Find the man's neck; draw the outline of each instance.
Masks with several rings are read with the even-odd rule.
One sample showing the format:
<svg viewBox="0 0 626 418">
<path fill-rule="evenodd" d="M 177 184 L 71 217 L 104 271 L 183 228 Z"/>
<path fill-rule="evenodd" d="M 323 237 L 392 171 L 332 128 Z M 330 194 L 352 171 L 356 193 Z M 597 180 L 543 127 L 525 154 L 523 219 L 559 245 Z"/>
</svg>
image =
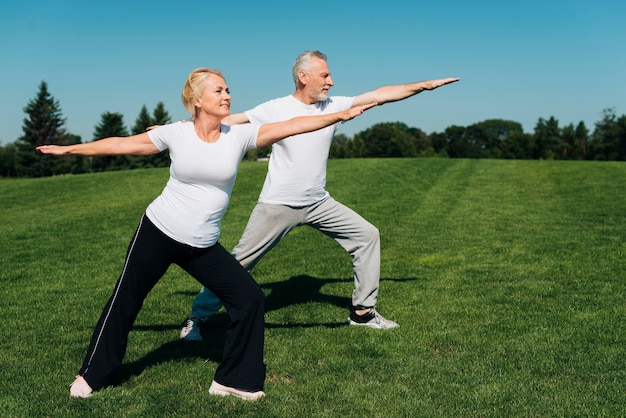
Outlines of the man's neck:
<svg viewBox="0 0 626 418">
<path fill-rule="evenodd" d="M 305 104 L 310 105 L 316 103 L 317 101 L 306 94 L 301 90 L 296 90 L 292 96 L 297 100 L 300 101 Z"/>
</svg>

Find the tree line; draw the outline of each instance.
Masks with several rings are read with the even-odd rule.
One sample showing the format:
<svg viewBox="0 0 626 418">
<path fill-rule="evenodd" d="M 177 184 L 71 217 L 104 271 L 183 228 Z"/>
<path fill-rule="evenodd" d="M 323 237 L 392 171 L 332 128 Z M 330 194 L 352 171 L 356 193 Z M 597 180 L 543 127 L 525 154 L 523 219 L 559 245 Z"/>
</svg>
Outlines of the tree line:
<svg viewBox="0 0 626 418">
<path fill-rule="evenodd" d="M 429 134 L 400 122 L 380 123 L 358 133 L 352 138 L 339 134 L 335 136 L 330 152 L 331 158 L 406 157 L 488 158 L 509 159 L 582 160 L 626 161 L 626 115 L 617 116 L 613 108 L 604 109 L 601 121 L 596 122 L 594 131 L 590 132 L 582 121 L 575 126 L 571 124 L 561 127 L 553 116 L 548 119 L 540 118 L 536 124 L 533 133 L 524 133 L 521 124 L 514 121 L 498 119 L 491 119 L 468 126 L 450 126 L 440 133 L 436 132 Z"/>
<path fill-rule="evenodd" d="M 429 134 L 400 122 L 380 123 L 356 134 L 351 138 L 343 134 L 336 134 L 330 149 L 330 158 L 404 158 L 426 157 L 573 160 L 626 161 L 626 115 L 618 116 L 613 108 L 603 110 L 601 121 L 596 122 L 593 133 L 581 122 L 560 127 L 558 121 L 553 116 L 548 119 L 539 118 L 532 133 L 525 133 L 520 123 L 508 120 L 491 119 L 468 126 L 451 126 L 442 131 Z M 104 171 L 169 166 L 169 157 L 167 151 L 146 157 L 118 156 L 93 158 L 76 156 L 57 158 L 38 154 L 35 149 L 36 145 L 57 144 L 67 145 L 81 143 L 81 137 L 67 132 L 59 103 L 51 95 L 45 81 L 40 84 L 36 97 L 29 101 L 23 110 L 27 115 L 22 126 L 23 134 L 14 142 L 0 147 L 0 177 L 38 177 L 63 174 L 73 174 Z M 122 113 L 105 112 L 93 132 L 93 140 L 114 136 L 128 136 L 129 132 L 124 123 Z M 170 123 L 172 119 L 160 101 L 150 115 L 145 104 L 141 109 L 129 134 L 142 133 L 150 126 Z M 269 155 L 269 147 L 250 151 L 245 158 L 252 160 Z"/>
</svg>

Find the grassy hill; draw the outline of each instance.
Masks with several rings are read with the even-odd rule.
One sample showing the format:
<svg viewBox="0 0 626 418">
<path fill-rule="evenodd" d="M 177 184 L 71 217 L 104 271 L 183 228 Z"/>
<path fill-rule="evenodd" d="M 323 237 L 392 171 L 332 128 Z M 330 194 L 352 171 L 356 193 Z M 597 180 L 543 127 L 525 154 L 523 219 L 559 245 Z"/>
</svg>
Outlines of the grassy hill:
<svg viewBox="0 0 626 418">
<path fill-rule="evenodd" d="M 147 204 L 163 189 L 168 177 L 167 168 L 20 180 L 0 180 L 1 255 L 0 416 L 37 416 L 164 416 L 369 417 L 442 416 L 622 416 L 626 386 L 626 203 L 624 163 L 428 159 L 330 160 L 327 188 L 336 199 L 356 210 L 380 229 L 382 245 L 380 313 L 400 323 L 399 329 L 384 331 L 345 326 L 353 283 L 349 257 L 335 242 L 310 228 L 296 228 L 251 272 L 267 294 L 266 335 L 267 397 L 256 404 L 212 396 L 207 391 L 220 358 L 227 318 L 222 311 L 203 327 L 204 343 L 179 343 L 177 334 L 200 285 L 174 265 L 149 296 L 129 338 L 128 350 L 116 384 L 87 399 L 70 399 L 68 389 L 82 361 L 93 328 L 119 274 L 128 242 Z M 236 244 L 261 188 L 266 169 L 266 162 L 243 162 L 224 223 L 221 244 L 230 249 Z"/>
</svg>

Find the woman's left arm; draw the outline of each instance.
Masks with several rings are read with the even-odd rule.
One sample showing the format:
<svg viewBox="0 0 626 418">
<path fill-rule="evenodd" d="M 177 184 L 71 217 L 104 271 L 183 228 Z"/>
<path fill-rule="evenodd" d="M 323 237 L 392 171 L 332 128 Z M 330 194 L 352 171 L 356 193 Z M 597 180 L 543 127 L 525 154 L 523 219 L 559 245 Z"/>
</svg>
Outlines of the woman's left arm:
<svg viewBox="0 0 626 418">
<path fill-rule="evenodd" d="M 372 103 L 362 106 L 357 106 L 347 110 L 323 115 L 313 116 L 302 116 L 293 118 L 286 121 L 260 125 L 256 144 L 258 148 L 270 145 L 278 141 L 290 136 L 313 131 L 332 125 L 339 122 L 350 120 L 360 115 L 365 111 L 377 105 L 377 103 Z"/>
</svg>

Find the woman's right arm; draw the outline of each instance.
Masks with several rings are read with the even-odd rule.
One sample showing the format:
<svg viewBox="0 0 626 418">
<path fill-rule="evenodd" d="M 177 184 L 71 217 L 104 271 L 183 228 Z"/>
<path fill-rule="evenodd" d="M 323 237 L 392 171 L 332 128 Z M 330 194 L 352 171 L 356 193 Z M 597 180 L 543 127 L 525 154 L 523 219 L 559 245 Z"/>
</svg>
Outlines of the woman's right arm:
<svg viewBox="0 0 626 418">
<path fill-rule="evenodd" d="M 58 155 L 102 156 L 127 155 L 133 155 L 144 156 L 159 153 L 160 151 L 149 138 L 148 134 L 144 132 L 140 134 L 128 137 L 111 137 L 86 143 L 62 146 L 58 145 L 43 145 L 35 148 L 43 154 Z"/>
</svg>

